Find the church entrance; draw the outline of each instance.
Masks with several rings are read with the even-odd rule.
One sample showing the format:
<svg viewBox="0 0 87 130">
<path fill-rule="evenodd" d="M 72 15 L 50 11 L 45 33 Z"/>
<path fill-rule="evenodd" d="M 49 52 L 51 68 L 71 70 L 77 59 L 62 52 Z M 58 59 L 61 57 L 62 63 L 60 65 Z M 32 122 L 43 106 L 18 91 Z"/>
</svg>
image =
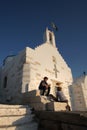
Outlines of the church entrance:
<svg viewBox="0 0 87 130">
<path fill-rule="evenodd" d="M 57 82 L 61 83 L 60 82 L 56 80 L 51 80 L 52 82 L 51 91 L 54 96 L 56 96 L 56 91 L 57 91 L 56 87 L 56 83 L 59 83 Z"/>
</svg>

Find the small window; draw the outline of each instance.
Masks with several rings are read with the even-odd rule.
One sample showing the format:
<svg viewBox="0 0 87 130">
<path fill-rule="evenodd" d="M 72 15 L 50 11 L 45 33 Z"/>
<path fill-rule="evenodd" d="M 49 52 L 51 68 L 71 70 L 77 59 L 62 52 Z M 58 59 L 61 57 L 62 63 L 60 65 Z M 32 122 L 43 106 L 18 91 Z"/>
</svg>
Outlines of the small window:
<svg viewBox="0 0 87 130">
<path fill-rule="evenodd" d="M 4 80 L 4 84 L 3 87 L 6 88 L 7 86 L 7 77 L 5 76 Z"/>
<path fill-rule="evenodd" d="M 52 35 L 53 34 L 49 33 L 49 40 L 52 45 Z"/>
</svg>

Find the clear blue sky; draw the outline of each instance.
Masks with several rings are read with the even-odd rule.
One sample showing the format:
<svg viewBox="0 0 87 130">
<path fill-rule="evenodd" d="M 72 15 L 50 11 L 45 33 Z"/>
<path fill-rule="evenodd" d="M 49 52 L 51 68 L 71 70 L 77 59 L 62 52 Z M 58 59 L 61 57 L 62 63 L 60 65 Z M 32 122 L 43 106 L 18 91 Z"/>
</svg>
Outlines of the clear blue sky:
<svg viewBox="0 0 87 130">
<path fill-rule="evenodd" d="M 47 26 L 50 30 L 50 24 L 52 21 L 59 27 L 59 31 L 55 33 L 56 37 L 56 41 L 57 47 L 67 63 L 70 67 L 72 71 L 73 75 L 73 77 L 77 77 L 83 73 L 83 71 L 87 71 L 87 20 L 87 0 L 1 0 L 0 3 L 0 66 L 2 63 L 4 58 L 8 55 L 12 54 L 16 54 L 27 46 L 33 48 L 43 43 L 43 34 Z"/>
</svg>

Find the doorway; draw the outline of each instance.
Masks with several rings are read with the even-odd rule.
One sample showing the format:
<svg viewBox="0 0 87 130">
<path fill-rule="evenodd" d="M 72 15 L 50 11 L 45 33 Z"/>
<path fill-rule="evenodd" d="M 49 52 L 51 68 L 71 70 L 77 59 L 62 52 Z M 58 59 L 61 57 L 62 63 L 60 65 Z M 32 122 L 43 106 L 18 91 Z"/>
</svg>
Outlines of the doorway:
<svg viewBox="0 0 87 130">
<path fill-rule="evenodd" d="M 57 88 L 56 87 L 56 83 L 60 83 L 60 81 L 55 80 L 51 80 L 52 84 L 51 89 L 52 94 L 55 96 L 56 96 Z"/>
</svg>

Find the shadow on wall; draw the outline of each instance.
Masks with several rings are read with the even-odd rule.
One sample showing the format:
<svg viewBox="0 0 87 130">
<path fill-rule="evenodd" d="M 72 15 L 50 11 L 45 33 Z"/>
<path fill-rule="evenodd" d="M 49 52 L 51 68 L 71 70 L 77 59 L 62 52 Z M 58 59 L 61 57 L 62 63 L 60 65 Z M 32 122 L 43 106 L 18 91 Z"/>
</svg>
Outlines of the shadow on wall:
<svg viewBox="0 0 87 130">
<path fill-rule="evenodd" d="M 28 85 L 29 87 L 28 82 L 25 86 L 25 92 L 28 92 Z"/>
<path fill-rule="evenodd" d="M 28 91 L 29 83 L 30 82 L 29 79 L 30 73 L 27 72 L 30 72 L 29 64 L 27 64 L 25 63 L 26 59 L 25 61 L 26 57 L 25 58 L 26 54 L 26 49 L 23 50 L 23 51 L 16 56 L 10 55 L 12 56 L 7 56 L 4 61 L 4 65 L 1 67 L 0 72 L 0 93 L 2 93 L 2 101 L 1 99 L 0 103 L 13 104 L 17 103 L 16 102 L 20 104 L 21 96 L 22 98 L 21 94 L 22 92 L 26 92 Z M 17 99 L 18 97 L 18 101 Z"/>
<path fill-rule="evenodd" d="M 25 95 L 25 94 L 29 93 L 28 89 L 29 85 L 27 82 L 24 86 L 23 91 L 25 92 L 22 92 L 22 88 L 19 88 L 19 92 L 18 90 L 17 93 L 15 91 L 14 97 L 11 97 L 11 100 L 8 101 L 9 103 L 14 104 L 23 104 L 23 98 Z M 13 96 L 13 95 L 12 94 L 12 96 Z"/>
<path fill-rule="evenodd" d="M 17 87 L 18 90 L 16 90 L 16 88 L 15 88 L 15 91 L 14 90 L 13 91 L 12 90 L 8 90 L 8 87 L 6 85 L 7 84 L 7 78 L 5 77 L 4 87 L 3 90 L 0 89 L 1 91 L 0 91 L 0 96 L 1 98 L 0 98 L 1 100 L 0 100 L 0 103 L 2 103 L 2 104 L 22 104 L 23 97 L 25 95 L 25 93 L 30 93 L 28 92 L 28 86 L 30 85 L 28 83 L 27 84 L 25 84 L 25 86 L 24 86 L 24 91 L 26 91 L 23 93 L 21 92 L 22 91 L 20 87 L 19 88 Z M 12 89 L 12 88 L 11 89 Z M 12 92 L 11 92 L 12 91 Z"/>
</svg>

